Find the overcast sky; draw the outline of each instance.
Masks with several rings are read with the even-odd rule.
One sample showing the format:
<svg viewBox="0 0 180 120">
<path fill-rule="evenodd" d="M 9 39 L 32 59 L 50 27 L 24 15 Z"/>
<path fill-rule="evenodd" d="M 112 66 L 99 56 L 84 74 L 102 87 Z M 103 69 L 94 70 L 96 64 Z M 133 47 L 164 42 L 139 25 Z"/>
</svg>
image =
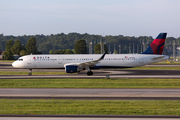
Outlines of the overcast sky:
<svg viewBox="0 0 180 120">
<path fill-rule="evenodd" d="M 47 35 L 54 34 L 63 33 L 67 34 L 72 32 L 93 34 L 106 35 L 115 35 L 134 36 L 138 37 L 143 35 L 148 36 L 156 37 L 160 32 L 167 32 L 169 36 L 180 37 L 180 0 L 0 0 L 0 34 L 17 36 L 20 35 L 31 35 L 42 34 Z"/>
</svg>

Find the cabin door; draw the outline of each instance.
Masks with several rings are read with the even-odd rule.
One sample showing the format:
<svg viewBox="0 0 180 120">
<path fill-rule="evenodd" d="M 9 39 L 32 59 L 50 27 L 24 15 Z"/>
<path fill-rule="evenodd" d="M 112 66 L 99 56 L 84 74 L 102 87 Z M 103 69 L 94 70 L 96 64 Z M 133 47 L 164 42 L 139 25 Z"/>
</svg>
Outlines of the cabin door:
<svg viewBox="0 0 180 120">
<path fill-rule="evenodd" d="M 58 57 L 58 64 L 62 64 L 63 57 L 62 59 L 62 57 Z"/>
<path fill-rule="evenodd" d="M 143 57 L 141 56 L 139 56 L 139 63 L 144 63 Z"/>
<path fill-rule="evenodd" d="M 31 58 L 29 58 L 27 62 L 27 64 L 29 64 L 30 66 L 31 62 Z"/>
</svg>

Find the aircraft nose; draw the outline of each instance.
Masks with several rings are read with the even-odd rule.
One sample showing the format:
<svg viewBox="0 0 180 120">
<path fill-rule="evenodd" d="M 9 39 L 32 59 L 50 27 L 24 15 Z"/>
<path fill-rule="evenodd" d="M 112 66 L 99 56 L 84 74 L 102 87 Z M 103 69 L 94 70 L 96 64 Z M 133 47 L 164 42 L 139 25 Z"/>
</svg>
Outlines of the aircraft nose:
<svg viewBox="0 0 180 120">
<path fill-rule="evenodd" d="M 12 66 L 16 68 L 17 66 L 17 62 L 16 61 L 12 63 Z"/>
</svg>

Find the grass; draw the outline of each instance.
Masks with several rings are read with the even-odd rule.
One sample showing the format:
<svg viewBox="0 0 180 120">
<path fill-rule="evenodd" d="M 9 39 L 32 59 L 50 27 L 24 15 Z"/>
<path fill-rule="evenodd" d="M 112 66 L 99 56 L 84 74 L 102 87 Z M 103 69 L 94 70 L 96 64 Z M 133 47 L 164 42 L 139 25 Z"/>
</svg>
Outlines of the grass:
<svg viewBox="0 0 180 120">
<path fill-rule="evenodd" d="M 1 62 L 4 63 L 2 62 L 7 62 L 11 63 L 15 61 L 16 60 L 0 60 L 0 64 Z"/>
<path fill-rule="evenodd" d="M 1 79 L 0 82 L 0 88 L 180 88 L 180 79 Z"/>
<path fill-rule="evenodd" d="M 20 71 L 0 71 L 0 75 L 28 75 L 29 72 L 27 70 L 26 72 Z M 33 70 L 32 74 L 35 75 L 57 75 L 66 74 L 68 73 L 62 72 L 34 72 Z"/>
<path fill-rule="evenodd" d="M 180 65 L 180 62 L 173 62 L 169 63 L 165 62 L 161 62 L 157 63 L 153 63 L 152 65 Z"/>
<path fill-rule="evenodd" d="M 61 100 L 57 100 L 51 99 L 53 100 L 41 100 L 43 99 L 36 100 L 38 99 L 30 100 L 24 100 L 18 99 L 20 100 L 8 99 L 0 99 L 0 114 L 25 114 L 34 115 L 39 114 L 37 115 L 52 114 L 79 114 L 92 115 L 90 114 L 107 115 L 180 115 L 180 101 L 123 101 L 117 100 L 119 101 L 111 100 Z"/>
<path fill-rule="evenodd" d="M 142 67 L 129 68 L 127 69 L 131 69 L 144 70 L 180 70 L 180 67 L 179 66 L 175 67 L 170 67 L 172 66 L 168 67 L 159 67 L 151 66 L 153 67 L 149 66 L 151 67 L 142 66 Z"/>
<path fill-rule="evenodd" d="M 163 64 L 168 65 L 180 64 L 180 61 L 176 61 L 170 60 L 172 61 L 162 61 L 155 63 L 151 63 L 155 65 L 157 65 L 155 64 L 159 65 Z M 169 64 L 169 62 L 170 62 L 170 63 Z"/>
</svg>

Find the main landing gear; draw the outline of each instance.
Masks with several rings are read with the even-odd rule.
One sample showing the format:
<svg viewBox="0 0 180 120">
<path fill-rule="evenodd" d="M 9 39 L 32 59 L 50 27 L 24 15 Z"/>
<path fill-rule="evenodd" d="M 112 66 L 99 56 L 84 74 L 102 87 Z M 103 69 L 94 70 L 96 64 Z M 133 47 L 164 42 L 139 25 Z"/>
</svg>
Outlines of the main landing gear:
<svg viewBox="0 0 180 120">
<path fill-rule="evenodd" d="M 88 76 L 93 75 L 93 73 L 89 67 L 86 67 L 87 72 L 88 70 L 87 74 Z"/>
<path fill-rule="evenodd" d="M 87 74 L 88 76 L 93 75 L 93 72 L 92 71 L 88 71 Z"/>
<path fill-rule="evenodd" d="M 30 68 L 29 73 L 28 75 L 31 76 L 32 74 L 32 68 L 31 70 Z"/>
</svg>

